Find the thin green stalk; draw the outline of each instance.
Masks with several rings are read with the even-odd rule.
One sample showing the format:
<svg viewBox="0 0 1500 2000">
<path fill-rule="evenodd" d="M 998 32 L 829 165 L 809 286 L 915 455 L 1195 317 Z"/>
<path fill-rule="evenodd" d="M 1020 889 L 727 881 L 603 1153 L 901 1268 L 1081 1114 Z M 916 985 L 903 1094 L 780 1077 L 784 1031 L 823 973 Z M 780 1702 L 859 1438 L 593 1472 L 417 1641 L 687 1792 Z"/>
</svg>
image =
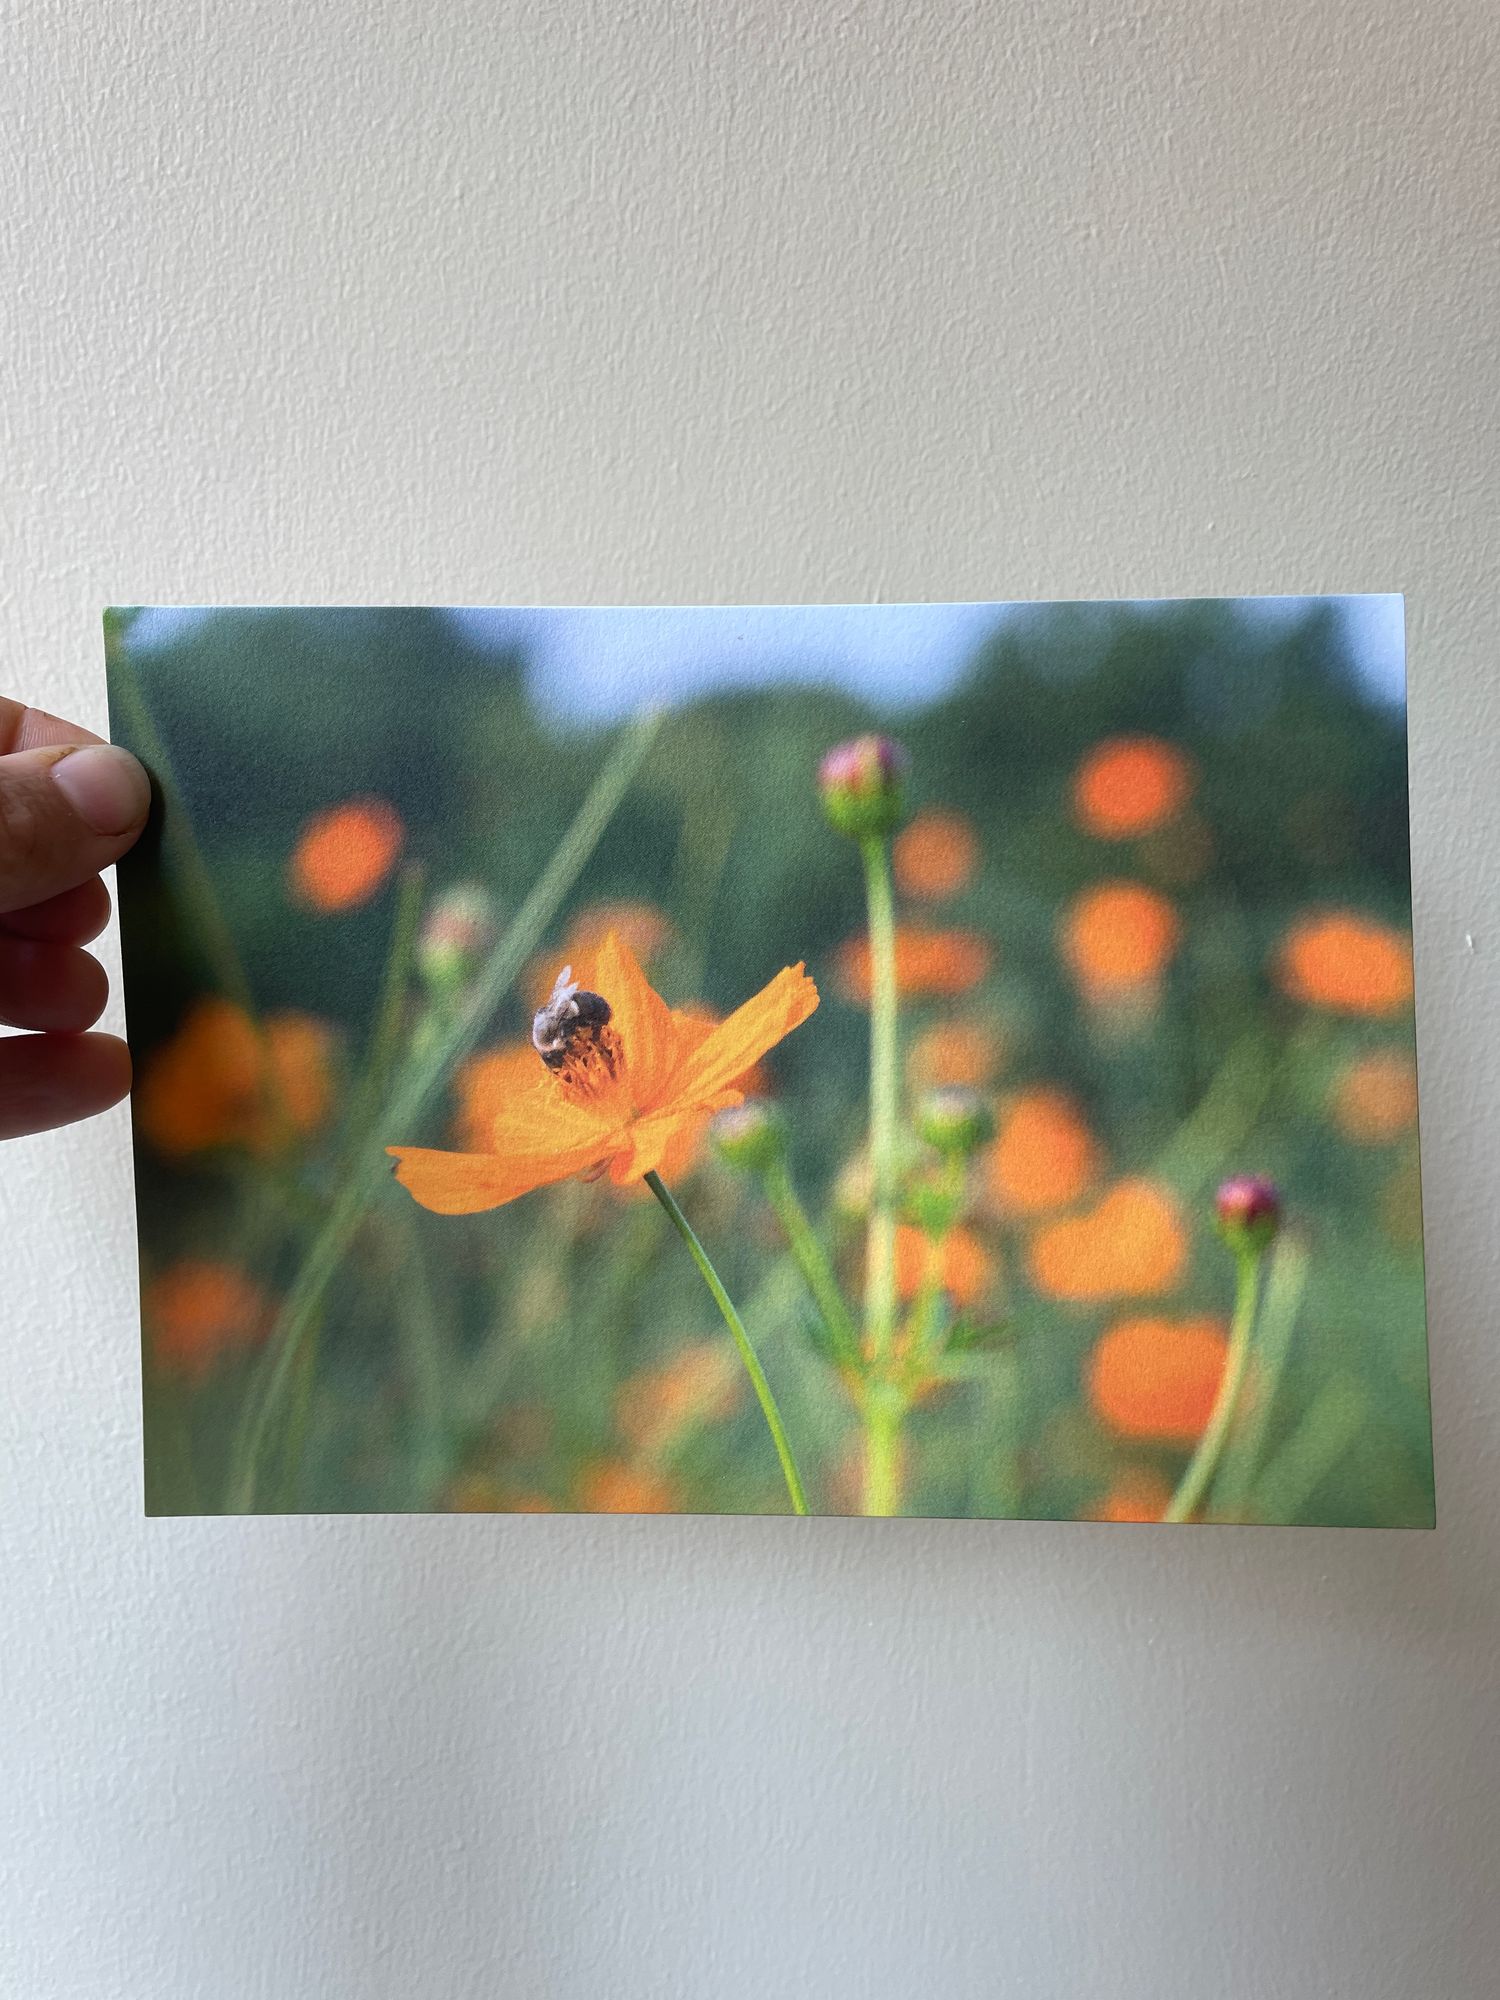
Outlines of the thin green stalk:
<svg viewBox="0 0 1500 2000">
<path fill-rule="evenodd" d="M 1257 1340 L 1256 1393 L 1252 1405 L 1228 1445 L 1215 1491 L 1215 1505 L 1232 1513 L 1246 1501 L 1253 1486 L 1280 1383 L 1290 1351 L 1293 1332 L 1307 1278 L 1309 1258 L 1305 1245 L 1284 1230 L 1274 1246 L 1267 1272 Z"/>
<path fill-rule="evenodd" d="M 767 1200 L 782 1226 L 792 1256 L 823 1321 L 840 1362 L 857 1362 L 859 1349 L 857 1329 L 821 1240 L 816 1234 L 797 1195 L 784 1160 L 777 1159 L 764 1171 L 763 1184 Z"/>
<path fill-rule="evenodd" d="M 860 841 L 866 884 L 871 963 L 870 1106 L 870 1156 L 872 1176 L 872 1208 L 868 1245 L 866 1305 L 867 1332 L 873 1361 L 888 1361 L 895 1334 L 895 1267 L 896 1177 L 898 1141 L 898 1009 L 896 976 L 894 907 L 887 844 L 882 836 L 866 835 Z"/>
<path fill-rule="evenodd" d="M 689 1250 L 731 1334 L 754 1389 L 772 1437 L 794 1513 L 805 1517 L 810 1511 L 776 1400 L 743 1324 L 699 1238 L 656 1171 L 645 1174 L 645 1181 L 661 1204 Z"/>
<path fill-rule="evenodd" d="M 870 833 L 859 840 L 865 876 L 871 961 L 870 1114 L 871 1211 L 867 1241 L 865 1320 L 867 1355 L 873 1376 L 865 1402 L 866 1448 L 865 1513 L 890 1514 L 899 1509 L 901 1400 L 887 1380 L 894 1358 L 896 1326 L 895 1254 L 898 1135 L 898 1001 L 896 975 L 894 906 L 887 840 Z"/>
<path fill-rule="evenodd" d="M 401 1068 L 378 1123 L 393 1141 L 415 1130 L 454 1068 L 478 1041 L 496 1006 L 536 948 L 547 925 L 581 873 L 640 768 L 660 728 L 660 717 L 650 714 L 625 728 L 562 840 L 480 972 L 465 1003 L 434 1045 Z M 387 1160 L 373 1144 L 352 1167 L 291 1286 L 268 1345 L 265 1369 L 249 1402 L 234 1457 L 228 1497 L 229 1512 L 254 1512 L 258 1471 L 272 1420 L 282 1398 L 298 1351 L 373 1199 L 386 1179 Z"/>
<path fill-rule="evenodd" d="M 1368 1397 L 1356 1377 L 1338 1375 L 1327 1380 L 1314 1398 L 1301 1423 L 1268 1462 L 1253 1494 L 1255 1519 L 1275 1525 L 1295 1525 L 1305 1505 L 1356 1438 L 1369 1417 Z"/>
<path fill-rule="evenodd" d="M 1223 1374 L 1210 1418 L 1196 1449 L 1162 1517 L 1164 1522 L 1181 1523 L 1192 1519 L 1204 1501 L 1230 1431 L 1245 1376 L 1260 1289 L 1264 1255 L 1259 1249 L 1243 1248 L 1236 1252 L 1236 1290 L 1228 1353 Z"/>
<path fill-rule="evenodd" d="M 415 956 L 425 880 L 421 866 L 413 865 L 402 871 L 380 992 L 366 1054 L 365 1069 L 348 1126 L 350 1149 L 356 1158 L 367 1144 L 398 1057 Z"/>
</svg>

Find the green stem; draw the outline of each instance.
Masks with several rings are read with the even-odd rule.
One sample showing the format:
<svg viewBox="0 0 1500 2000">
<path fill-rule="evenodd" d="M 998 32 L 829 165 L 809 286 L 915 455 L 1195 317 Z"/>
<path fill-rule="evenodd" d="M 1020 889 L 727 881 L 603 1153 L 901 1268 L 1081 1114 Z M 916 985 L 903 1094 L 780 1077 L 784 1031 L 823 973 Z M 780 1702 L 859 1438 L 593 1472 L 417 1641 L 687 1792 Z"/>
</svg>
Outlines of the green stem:
<svg viewBox="0 0 1500 2000">
<path fill-rule="evenodd" d="M 899 1513 L 901 1505 L 901 1435 L 905 1412 L 903 1399 L 891 1384 L 870 1383 L 865 1405 L 866 1451 L 864 1473 L 863 1514 L 872 1517 L 890 1517 Z"/>
<path fill-rule="evenodd" d="M 424 890 L 424 872 L 418 864 L 402 870 L 381 988 L 367 1047 L 364 1073 L 348 1123 L 349 1147 L 356 1160 L 370 1139 L 398 1057 L 414 963 Z"/>
<path fill-rule="evenodd" d="M 378 1123 L 395 1140 L 415 1129 L 454 1068 L 479 1040 L 496 1006 L 540 942 L 544 930 L 587 863 L 655 740 L 661 721 L 654 713 L 626 727 L 552 856 L 474 982 L 466 1002 L 429 1051 L 409 1060 L 398 1076 Z M 258 1472 L 273 1416 L 284 1394 L 299 1350 L 370 1206 L 388 1179 L 385 1154 L 370 1146 L 345 1179 L 328 1216 L 291 1285 L 268 1346 L 265 1370 L 250 1401 L 237 1443 L 228 1494 L 228 1512 L 254 1512 Z"/>
<path fill-rule="evenodd" d="M 659 1201 L 685 1243 L 727 1325 L 751 1381 L 773 1441 L 794 1513 L 805 1516 L 810 1512 L 796 1463 L 787 1439 L 780 1412 L 757 1355 L 742 1322 L 697 1235 L 656 1171 L 646 1173 L 645 1182 Z"/>
<path fill-rule="evenodd" d="M 867 1265 L 866 1318 L 872 1361 L 883 1362 L 889 1358 L 895 1334 L 895 1272 L 896 1170 L 898 1139 L 898 1017 L 893 896 L 886 841 L 870 834 L 860 840 L 866 883 L 871 962 L 870 1107 L 870 1154 L 872 1177 L 872 1206 Z"/>
<path fill-rule="evenodd" d="M 853 1318 L 846 1304 L 827 1253 L 811 1225 L 797 1195 L 784 1160 L 776 1160 L 764 1173 L 763 1184 L 767 1199 L 782 1226 L 792 1256 L 826 1328 L 840 1362 L 855 1363 L 859 1355 L 858 1335 Z"/>
<path fill-rule="evenodd" d="M 1236 1252 L 1236 1290 L 1228 1353 L 1223 1374 L 1210 1418 L 1196 1449 L 1161 1519 L 1166 1523 L 1189 1522 L 1204 1502 L 1230 1431 L 1245 1376 L 1260 1289 L 1264 1254 L 1250 1248 Z"/>
<path fill-rule="evenodd" d="M 871 1213 L 867 1241 L 865 1316 L 868 1361 L 874 1378 L 865 1401 L 866 1449 L 865 1512 L 889 1514 L 899 1509 L 900 1435 L 905 1407 L 888 1378 L 894 1359 L 896 1324 L 895 1254 L 898 1135 L 898 1012 L 894 907 L 887 841 L 880 835 L 866 835 L 859 841 L 865 876 L 871 961 L 870 1112 Z M 880 1386 L 891 1389 L 889 1395 L 872 1393 Z"/>
<path fill-rule="evenodd" d="M 1292 1336 L 1308 1273 L 1308 1252 L 1303 1244 L 1283 1230 L 1271 1254 L 1259 1318 L 1255 1399 L 1227 1447 L 1215 1493 L 1216 1506 L 1231 1512 L 1247 1504 L 1261 1460 L 1264 1443 L 1292 1343 Z"/>
</svg>

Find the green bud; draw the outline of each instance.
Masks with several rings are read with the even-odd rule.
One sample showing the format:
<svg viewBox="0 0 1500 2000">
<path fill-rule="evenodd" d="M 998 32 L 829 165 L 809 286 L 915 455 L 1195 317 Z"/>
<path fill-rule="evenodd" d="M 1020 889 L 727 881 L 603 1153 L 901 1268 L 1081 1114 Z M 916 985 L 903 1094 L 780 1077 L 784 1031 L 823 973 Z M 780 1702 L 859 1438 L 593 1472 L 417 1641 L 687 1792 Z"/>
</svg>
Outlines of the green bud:
<svg viewBox="0 0 1500 2000">
<path fill-rule="evenodd" d="M 1223 1183 L 1217 1193 L 1215 1205 L 1218 1231 L 1225 1242 L 1236 1251 L 1259 1253 L 1268 1247 L 1278 1232 L 1281 1221 L 1281 1199 L 1275 1184 L 1263 1177 L 1249 1175 L 1235 1177 Z"/>
<path fill-rule="evenodd" d="M 838 745 L 826 753 L 819 766 L 818 788 L 827 818 L 837 831 L 856 838 L 891 834 L 901 822 L 904 810 L 904 784 L 910 757 L 902 745 L 885 735 L 869 734 Z"/>
<path fill-rule="evenodd" d="M 421 977 L 432 993 L 449 994 L 466 984 L 493 947 L 498 933 L 494 900 L 479 884 L 468 882 L 453 885 L 434 898 L 424 918 L 417 945 L 417 963 Z"/>
<path fill-rule="evenodd" d="M 974 1090 L 962 1086 L 945 1086 L 927 1091 L 918 1105 L 915 1122 L 917 1133 L 925 1143 L 950 1158 L 968 1158 L 994 1136 L 994 1120 L 988 1105 Z"/>
<path fill-rule="evenodd" d="M 776 1107 L 761 1099 L 750 1099 L 738 1106 L 722 1110 L 711 1123 L 710 1136 L 719 1156 L 732 1166 L 746 1172 L 762 1173 L 782 1159 L 785 1148 L 784 1122 Z"/>
</svg>

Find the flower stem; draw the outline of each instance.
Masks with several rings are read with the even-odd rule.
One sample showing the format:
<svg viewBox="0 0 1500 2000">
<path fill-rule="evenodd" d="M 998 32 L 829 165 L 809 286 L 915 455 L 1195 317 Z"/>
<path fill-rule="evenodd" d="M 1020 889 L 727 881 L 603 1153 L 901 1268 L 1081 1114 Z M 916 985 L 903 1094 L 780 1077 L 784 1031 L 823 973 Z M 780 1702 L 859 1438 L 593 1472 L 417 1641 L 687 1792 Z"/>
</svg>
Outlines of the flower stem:
<svg viewBox="0 0 1500 2000">
<path fill-rule="evenodd" d="M 777 1159 L 764 1171 L 763 1184 L 766 1197 L 786 1236 L 791 1255 L 818 1310 L 841 1363 L 852 1363 L 858 1359 L 858 1339 L 855 1325 L 824 1247 L 813 1229 L 797 1195 L 784 1160 Z"/>
<path fill-rule="evenodd" d="M 1164 1522 L 1179 1523 L 1191 1520 L 1205 1500 L 1230 1431 L 1245 1376 L 1260 1290 L 1264 1253 L 1259 1249 L 1246 1248 L 1236 1251 L 1236 1290 L 1228 1353 L 1211 1416 L 1194 1453 L 1162 1517 Z"/>
<path fill-rule="evenodd" d="M 866 1452 L 865 1512 L 893 1514 L 900 1505 L 900 1431 L 905 1409 L 887 1379 L 894 1357 L 896 1322 L 895 1246 L 898 1133 L 898 1015 L 894 909 L 887 840 L 871 833 L 859 840 L 865 875 L 871 959 L 870 1132 L 872 1200 L 867 1246 L 865 1314 L 868 1361 L 877 1381 L 893 1391 L 866 1398 Z"/>
<path fill-rule="evenodd" d="M 732 1336 L 756 1394 L 773 1441 L 794 1512 L 805 1517 L 810 1512 L 799 1473 L 786 1434 L 780 1411 L 754 1348 L 740 1318 L 700 1240 L 658 1173 L 653 1170 L 644 1176 L 645 1182 L 659 1201 L 688 1248 Z"/>
<path fill-rule="evenodd" d="M 898 1515 L 901 1505 L 902 1471 L 901 1434 L 905 1412 L 903 1398 L 890 1384 L 872 1383 L 865 1405 L 865 1429 L 866 1441 L 862 1513 L 873 1518 Z"/>
<path fill-rule="evenodd" d="M 379 1121 L 386 1131 L 412 1130 L 460 1061 L 479 1040 L 501 997 L 507 992 L 593 852 L 644 761 L 661 725 L 652 713 L 625 727 L 555 851 L 478 974 L 459 1012 L 430 1051 L 409 1057 L 395 1075 Z M 370 1207 L 389 1181 L 388 1160 L 372 1145 L 345 1178 L 290 1287 L 267 1346 L 263 1370 L 243 1414 L 233 1452 L 224 1512 L 254 1513 L 260 1466 L 296 1357 Z"/>
</svg>

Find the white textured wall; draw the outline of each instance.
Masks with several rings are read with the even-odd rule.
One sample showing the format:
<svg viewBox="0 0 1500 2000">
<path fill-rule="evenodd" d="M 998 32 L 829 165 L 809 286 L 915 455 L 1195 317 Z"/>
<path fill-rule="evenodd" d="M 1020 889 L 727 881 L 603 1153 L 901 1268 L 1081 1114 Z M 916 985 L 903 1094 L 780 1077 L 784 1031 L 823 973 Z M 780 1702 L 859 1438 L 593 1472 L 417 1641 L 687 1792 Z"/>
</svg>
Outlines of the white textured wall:
<svg viewBox="0 0 1500 2000">
<path fill-rule="evenodd" d="M 1491 0 L 590 1 L 445 0 L 315 7 L 36 0 L 5 7 L 0 118 L 0 648 L 5 686 L 103 727 L 97 612 L 107 600 L 703 600 L 1406 589 L 1410 605 L 1419 997 L 1441 1526 L 1437 1535 L 823 1522 L 496 1518 L 147 1522 L 141 1515 L 131 1212 L 124 1117 L 11 1147 L 0 1162 L 4 1260 L 0 1875 L 3 2000 L 647 1999 L 774 1995 L 1100 2000 L 1488 2000 L 1500 1938 L 1497 1227 L 1496 385 L 1500 290 L 1495 153 L 1500 14 Z"/>
</svg>

